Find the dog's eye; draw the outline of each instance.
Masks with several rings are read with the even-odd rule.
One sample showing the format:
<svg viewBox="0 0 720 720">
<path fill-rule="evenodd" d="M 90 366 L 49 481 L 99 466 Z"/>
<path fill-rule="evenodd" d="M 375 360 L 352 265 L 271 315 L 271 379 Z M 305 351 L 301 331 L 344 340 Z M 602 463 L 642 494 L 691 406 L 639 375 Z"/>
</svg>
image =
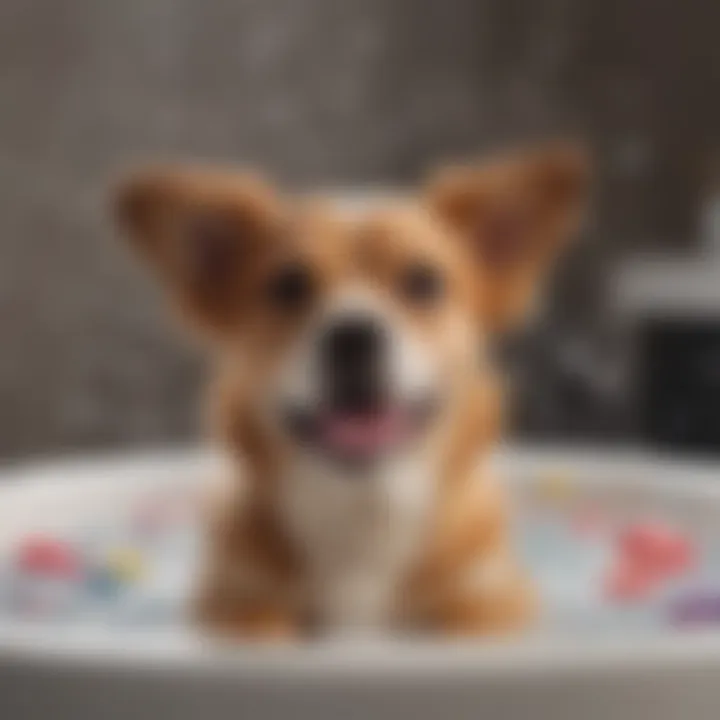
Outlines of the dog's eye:
<svg viewBox="0 0 720 720">
<path fill-rule="evenodd" d="M 311 299 L 315 289 L 314 280 L 309 269 L 301 264 L 290 264 L 281 269 L 271 278 L 268 288 L 268 296 L 270 301 L 275 307 L 286 310 L 291 310 L 299 308 L 304 305 Z"/>
<path fill-rule="evenodd" d="M 417 304 L 428 304 L 440 298 L 444 291 L 444 279 L 438 270 L 429 265 L 418 263 L 407 268 L 401 278 L 401 292 L 406 299 Z"/>
</svg>

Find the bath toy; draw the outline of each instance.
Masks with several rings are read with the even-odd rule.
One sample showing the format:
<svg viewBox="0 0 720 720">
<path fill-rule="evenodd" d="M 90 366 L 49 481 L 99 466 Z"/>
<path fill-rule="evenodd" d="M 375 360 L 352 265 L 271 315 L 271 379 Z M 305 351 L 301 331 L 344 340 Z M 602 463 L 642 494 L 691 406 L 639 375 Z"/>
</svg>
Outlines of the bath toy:
<svg viewBox="0 0 720 720">
<path fill-rule="evenodd" d="M 136 548 L 130 547 L 113 548 L 108 554 L 106 561 L 106 565 L 110 574 L 115 577 L 118 581 L 126 583 L 136 582 L 144 575 L 146 570 L 144 557 Z"/>
<path fill-rule="evenodd" d="M 109 598 L 117 594 L 120 588 L 120 584 L 117 579 L 110 573 L 106 567 L 99 565 L 95 565 L 88 568 L 86 575 L 86 590 L 89 595 L 98 598 Z"/>
<path fill-rule="evenodd" d="M 605 593 L 609 600 L 617 602 L 640 602 L 652 597 L 669 585 L 668 584 L 689 572 L 696 564 L 697 548 L 685 533 L 667 524 L 657 521 L 642 521 L 630 525 L 620 531 L 617 540 L 616 560 L 608 575 L 605 584 Z"/>
<path fill-rule="evenodd" d="M 81 591 L 81 581 L 84 569 L 81 556 L 70 542 L 51 536 L 30 535 L 17 545 L 11 564 L 5 575 L 6 587 L 4 593 L 6 604 L 11 613 L 23 618 L 42 619 L 69 618 L 76 607 Z"/>
<path fill-rule="evenodd" d="M 671 577 L 683 573 L 692 567 L 695 561 L 696 552 L 693 544 L 684 533 L 666 524 L 656 521 L 638 523 L 630 526 L 621 533 L 618 541 L 620 553 L 630 562 L 659 577 Z"/>
<path fill-rule="evenodd" d="M 15 560 L 18 568 L 22 572 L 61 578 L 75 578 L 80 575 L 82 564 L 80 557 L 71 544 L 56 538 L 37 535 L 25 539 L 18 547 Z"/>
<path fill-rule="evenodd" d="M 571 474 L 562 470 L 553 470 L 545 473 L 539 478 L 537 488 L 541 497 L 545 500 L 555 503 L 561 503 L 570 499 L 574 493 L 574 484 Z"/>
<path fill-rule="evenodd" d="M 684 593 L 671 604 L 669 613 L 672 624 L 680 625 L 707 624 L 720 622 L 720 587 L 715 589 L 695 590 Z"/>
</svg>

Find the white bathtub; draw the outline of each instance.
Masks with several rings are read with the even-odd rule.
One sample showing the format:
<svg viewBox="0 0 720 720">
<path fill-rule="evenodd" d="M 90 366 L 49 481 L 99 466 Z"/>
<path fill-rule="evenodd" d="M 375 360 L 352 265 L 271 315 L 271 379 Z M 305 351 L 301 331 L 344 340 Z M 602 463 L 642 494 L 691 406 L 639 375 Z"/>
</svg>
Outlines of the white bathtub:
<svg viewBox="0 0 720 720">
<path fill-rule="evenodd" d="M 168 719 L 211 718 L 375 718 L 444 718 L 458 720 L 465 718 L 601 719 L 667 720 L 720 717 L 720 632 L 693 634 L 669 632 L 642 639 L 617 637 L 588 641 L 573 637 L 537 636 L 508 644 L 427 642 L 328 643 L 281 648 L 211 646 L 189 633 L 121 634 L 109 631 L 23 626 L 0 624 L 0 719 L 91 720 L 98 718 Z M 0 475 L 0 543 L 40 519 L 50 524 L 82 509 L 109 507 L 120 495 L 130 496 L 152 483 L 181 482 L 214 472 L 215 458 L 199 452 L 175 451 L 151 454 L 74 460 L 9 469 Z M 630 502 L 702 509 L 720 518 L 720 468 L 710 464 L 672 461 L 628 452 L 607 456 L 589 451 L 514 450 L 501 455 L 498 462 L 518 482 L 547 468 L 570 470 L 579 482 L 622 490 Z"/>
</svg>

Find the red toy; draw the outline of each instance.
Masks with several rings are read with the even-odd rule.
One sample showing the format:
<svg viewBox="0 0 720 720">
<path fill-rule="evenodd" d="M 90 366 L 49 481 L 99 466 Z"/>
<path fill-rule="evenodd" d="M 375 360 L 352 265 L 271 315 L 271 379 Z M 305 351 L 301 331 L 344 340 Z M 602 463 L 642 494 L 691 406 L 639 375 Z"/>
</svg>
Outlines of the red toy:
<svg viewBox="0 0 720 720">
<path fill-rule="evenodd" d="M 691 568 L 695 561 L 695 550 L 691 542 L 681 532 L 670 526 L 657 522 L 646 522 L 632 525 L 621 534 L 619 540 L 619 550 L 622 557 L 646 570 L 661 577 L 671 577 L 683 573 Z"/>
<path fill-rule="evenodd" d="M 28 538 L 18 548 L 16 559 L 17 565 L 21 570 L 35 574 L 61 578 L 75 578 L 80 574 L 81 562 L 76 551 L 68 544 L 52 537 L 36 535 Z"/>
<path fill-rule="evenodd" d="M 605 592 L 614 601 L 629 602 L 642 600 L 668 581 L 688 571 L 694 566 L 696 558 L 696 549 L 683 533 L 672 527 L 659 522 L 645 522 L 631 525 L 620 533 L 617 542 L 618 558 L 608 577 Z"/>
</svg>

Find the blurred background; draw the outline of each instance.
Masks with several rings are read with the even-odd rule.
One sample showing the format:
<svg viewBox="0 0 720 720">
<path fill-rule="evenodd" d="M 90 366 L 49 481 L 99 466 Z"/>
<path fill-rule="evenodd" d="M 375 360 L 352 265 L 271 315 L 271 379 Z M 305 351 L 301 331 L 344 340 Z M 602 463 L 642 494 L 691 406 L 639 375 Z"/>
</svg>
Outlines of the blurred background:
<svg viewBox="0 0 720 720">
<path fill-rule="evenodd" d="M 99 448 L 179 442 L 197 436 L 197 408 L 202 376 L 201 359 L 171 330 L 154 288 L 119 246 L 107 215 L 107 187 L 117 170 L 146 159 L 189 158 L 253 164 L 299 186 L 341 188 L 402 187 L 418 181 L 427 167 L 508 145 L 567 133 L 586 138 L 597 157 L 597 198 L 584 238 L 561 269 L 545 314 L 512 347 L 519 435 L 532 440 L 637 443 L 674 450 L 720 451 L 720 42 L 720 5 L 712 0 L 180 0 L 2 0 L 0 12 L 0 457 L 7 459 Z"/>
</svg>

